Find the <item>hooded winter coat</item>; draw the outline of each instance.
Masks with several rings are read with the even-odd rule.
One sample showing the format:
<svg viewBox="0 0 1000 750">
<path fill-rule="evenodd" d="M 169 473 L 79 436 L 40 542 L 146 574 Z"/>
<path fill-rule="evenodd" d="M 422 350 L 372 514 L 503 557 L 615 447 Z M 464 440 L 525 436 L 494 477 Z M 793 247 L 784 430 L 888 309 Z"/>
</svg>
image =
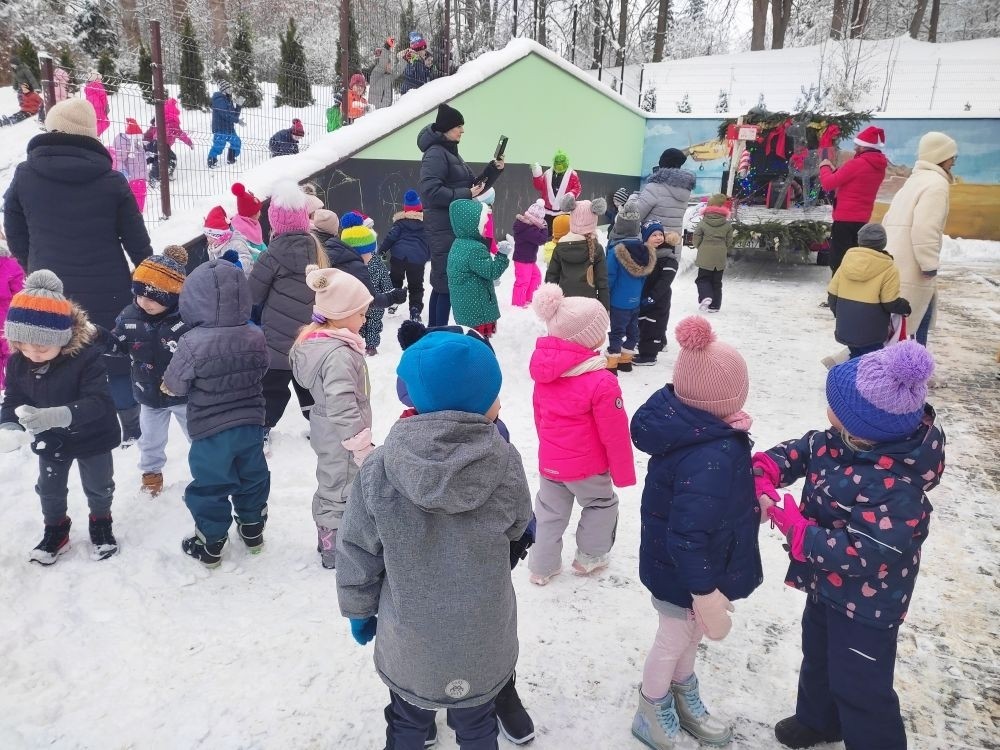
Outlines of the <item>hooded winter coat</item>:
<svg viewBox="0 0 1000 750">
<path fill-rule="evenodd" d="M 188 397 L 188 431 L 192 440 L 206 438 L 231 428 L 246 425 L 264 426 L 264 401 L 261 382 L 268 367 L 268 350 L 263 331 L 248 323 L 252 306 L 248 284 L 241 270 L 227 261 L 215 259 L 198 266 L 187 278 L 180 296 L 181 319 L 192 329 L 181 337 L 173 358 L 164 375 L 163 385 L 170 394 Z"/>
<path fill-rule="evenodd" d="M 172 148 L 177 139 L 193 149 L 193 143 L 190 137 L 181 127 L 179 107 L 176 99 L 168 98 L 164 105 L 168 149 Z M 144 133 L 144 140 L 151 144 L 156 142 L 158 131 L 154 124 Z M 155 146 L 152 153 L 156 153 Z"/>
<path fill-rule="evenodd" d="M 566 297 L 578 296 L 598 299 L 606 308 L 610 308 L 607 262 L 604 249 L 593 237 L 589 242 L 586 237 L 570 232 L 557 242 L 549 262 L 545 276 L 545 283 L 558 283 Z M 593 268 L 593 286 L 587 280 L 587 270 Z"/>
<path fill-rule="evenodd" d="M 610 471 L 613 483 L 620 488 L 636 484 L 634 462 L 628 432 L 628 417 L 625 411 L 618 379 L 607 369 L 590 370 L 577 375 L 566 375 L 600 354 L 573 342 L 551 336 L 538 338 L 528 370 L 535 384 L 533 396 L 534 418 L 539 440 L 539 469 L 541 476 L 556 482 L 577 481 Z"/>
<path fill-rule="evenodd" d="M 375 63 L 369 77 L 369 101 L 374 109 L 380 109 L 393 105 L 394 59 L 391 50 L 384 49 L 375 58 Z"/>
<path fill-rule="evenodd" d="M 115 136 L 112 147 L 114 154 L 114 166 L 120 172 L 130 181 L 146 179 L 146 153 L 141 135 L 130 136 L 123 132 Z"/>
<path fill-rule="evenodd" d="M 364 284 L 373 298 L 372 307 L 386 308 L 393 304 L 387 293 L 377 291 L 367 266 L 359 254 L 354 249 L 342 242 L 339 238 L 332 237 L 323 244 L 332 267 L 344 271 L 352 275 Z"/>
<path fill-rule="evenodd" d="M 269 370 L 291 370 L 288 353 L 300 330 L 311 321 L 315 293 L 305 284 L 306 266 L 316 263 L 317 240 L 310 233 L 289 233 L 273 237 L 267 252 L 261 255 L 254 265 L 248 281 L 253 304 L 262 307 L 261 324 L 266 338 L 270 361 Z"/>
<path fill-rule="evenodd" d="M 856 451 L 844 442 L 838 430 L 812 431 L 798 439 L 788 441 L 766 451 L 780 471 L 779 488 L 805 478 L 799 507 L 804 517 L 817 523 L 807 529 L 803 545 L 806 562 L 790 561 L 785 584 L 810 594 L 843 614 L 872 627 L 889 628 L 902 623 L 909 607 L 921 558 L 921 547 L 928 534 L 931 505 L 925 493 L 939 484 L 945 461 L 945 434 L 935 423 L 935 411 L 926 404 L 923 422 L 912 435 L 904 439 L 875 445 L 871 450 Z"/>
<path fill-rule="evenodd" d="M 299 149 L 298 140 L 292 135 L 292 128 L 287 128 L 278 131 L 273 134 L 269 141 L 269 149 L 272 157 L 276 157 L 284 155 L 294 155 L 299 153 Z"/>
<path fill-rule="evenodd" d="M 607 258 L 607 270 L 611 307 L 626 310 L 634 310 L 640 307 L 643 287 L 646 279 L 656 266 L 657 258 L 655 253 L 650 253 L 647 247 L 638 239 L 628 239 L 616 243 L 613 251 Z"/>
<path fill-rule="evenodd" d="M 457 324 L 472 327 L 495 322 L 501 317 L 493 281 L 500 278 L 509 265 L 509 257 L 501 253 L 493 257 L 481 233 L 489 214 L 489 208 L 476 200 L 460 200 L 452 203 L 449 212 L 456 237 L 449 255 L 447 267 L 452 310 Z"/>
<path fill-rule="evenodd" d="M 6 376 L 6 389 L 0 411 L 0 423 L 19 423 L 15 410 L 24 404 L 40 408 L 68 406 L 73 414 L 68 428 L 54 428 L 35 435 L 31 448 L 37 455 L 56 461 L 67 461 L 95 456 L 109 452 L 120 444 L 121 436 L 119 423 L 109 388 L 103 346 L 93 344 L 93 329 L 82 310 L 74 305 L 74 318 L 71 340 L 52 361 L 37 365 L 18 352 L 14 352 L 7 363 Z"/>
<path fill-rule="evenodd" d="M 519 214 L 513 225 L 512 235 L 514 240 L 514 250 L 512 256 L 512 261 L 524 263 L 537 263 L 538 248 L 545 244 L 549 239 L 547 227 L 543 224 L 539 225 L 526 220 Z"/>
<path fill-rule="evenodd" d="M 430 260 L 430 254 L 425 235 L 423 211 L 401 211 L 393 215 L 393 225 L 390 230 L 382 240 L 378 252 L 383 255 L 387 252 L 394 258 L 405 263 L 416 264 L 424 264 Z"/>
<path fill-rule="evenodd" d="M 950 205 L 950 186 L 953 178 L 938 165 L 918 160 L 910 176 L 894 197 L 882 221 L 887 235 L 887 249 L 892 255 L 899 270 L 901 293 L 909 302 L 912 309 L 911 316 L 914 321 L 921 322 L 936 292 L 936 278 L 925 278 L 922 272 L 936 272 L 939 267 L 941 246 Z"/>
<path fill-rule="evenodd" d="M 213 133 L 230 134 L 235 134 L 235 124 L 240 120 L 241 107 L 237 106 L 230 95 L 217 90 L 211 96 L 212 118 L 211 126 Z"/>
<path fill-rule="evenodd" d="M 521 538 L 531 516 L 531 498 L 520 454 L 483 415 L 446 411 L 412 416 L 394 423 L 384 443 L 362 464 L 359 481 L 355 481 L 337 540 L 337 591 L 342 614 L 353 619 L 379 615 L 374 658 L 380 677 L 392 691 L 411 704 L 430 709 L 474 707 L 490 701 L 511 678 L 518 655 L 516 602 L 510 574 L 510 542 Z"/>
<path fill-rule="evenodd" d="M 99 138 L 108 128 L 110 124 L 108 117 L 109 110 L 108 101 L 106 90 L 102 82 L 98 80 L 92 80 L 87 83 L 84 88 L 84 96 L 94 109 L 97 120 L 97 132 Z"/>
<path fill-rule="evenodd" d="M 709 270 L 725 270 L 728 252 L 733 246 L 734 227 L 729 220 L 729 211 L 723 207 L 708 206 L 705 210 L 702 220 L 695 229 L 693 235 L 693 245 L 697 249 L 696 264 L 698 268 Z"/>
<path fill-rule="evenodd" d="M 877 193 L 884 179 L 888 163 L 886 156 L 879 150 L 865 150 L 858 154 L 836 170 L 824 165 L 820 169 L 819 178 L 823 190 L 836 193 L 833 211 L 833 221 L 865 223 L 870 220 Z"/>
<path fill-rule="evenodd" d="M 751 441 L 747 432 L 735 428 L 709 413 L 689 407 L 677 398 L 670 384 L 653 394 L 632 418 L 631 433 L 633 445 L 650 456 L 641 505 L 640 580 L 656 599 L 690 610 L 693 594 L 707 594 L 717 589 L 731 601 L 749 596 L 764 580 L 758 543 L 759 515 L 751 464 Z"/>
<path fill-rule="evenodd" d="M 888 338 L 892 313 L 903 314 L 909 310 L 909 305 L 899 297 L 899 275 L 892 258 L 887 252 L 864 247 L 856 247 L 848 250 L 841 265 L 828 285 L 828 297 L 830 310 L 836 317 L 835 337 L 838 342 L 848 346 L 863 347 L 885 342 Z"/>
<path fill-rule="evenodd" d="M 132 302 L 130 260 L 134 267 L 152 254 L 149 236 L 134 197 L 125 178 L 113 169 L 109 153 L 99 141 L 89 137 L 55 132 L 37 135 L 28 143 L 26 160 L 18 165 L 4 199 L 4 224 L 11 253 L 28 273 L 44 268 L 53 271 L 63 282 L 66 295 L 80 305 L 95 324 L 111 329 L 119 313 Z M 128 364 L 123 360 L 108 362 L 108 372 L 113 375 L 128 373 Z M 58 206 L 58 220 L 54 219 L 53 208 Z"/>
<path fill-rule="evenodd" d="M 171 396 L 160 390 L 164 375 L 176 349 L 180 338 L 189 328 L 181 319 L 177 305 L 156 316 L 150 315 L 133 303 L 125 308 L 118 317 L 113 330 L 102 335 L 110 355 L 128 358 L 131 364 L 131 376 L 133 395 L 137 403 L 156 409 L 161 409 L 186 403 L 187 398 L 182 396 Z"/>
<path fill-rule="evenodd" d="M 692 191 L 696 183 L 696 177 L 693 172 L 678 168 L 655 168 L 639 194 L 638 208 L 642 223 L 656 220 L 663 225 L 665 233 L 676 232 L 683 237 L 683 220 Z M 679 259 L 681 251 L 677 247 L 672 253 L 672 257 Z"/>
<path fill-rule="evenodd" d="M 313 503 L 314 522 L 326 528 L 337 529 L 342 523 L 338 513 L 333 512 L 339 505 L 347 501 L 358 470 L 350 451 L 343 447 L 342 441 L 347 440 L 372 427 L 369 378 L 364 355 L 342 340 L 318 334 L 292 347 L 288 357 L 293 375 L 298 383 L 309 390 L 315 402 L 310 412 L 310 442 L 318 457 L 317 476 L 318 486 Z"/>
</svg>

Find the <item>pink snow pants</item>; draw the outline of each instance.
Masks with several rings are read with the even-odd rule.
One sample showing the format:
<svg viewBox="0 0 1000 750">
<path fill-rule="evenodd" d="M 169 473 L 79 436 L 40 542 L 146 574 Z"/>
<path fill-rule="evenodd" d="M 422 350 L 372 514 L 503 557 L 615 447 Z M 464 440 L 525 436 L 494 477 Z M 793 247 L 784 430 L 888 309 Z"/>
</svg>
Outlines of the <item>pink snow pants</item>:
<svg viewBox="0 0 1000 750">
<path fill-rule="evenodd" d="M 519 262 L 515 260 L 514 265 L 515 280 L 512 297 L 512 305 L 516 307 L 524 307 L 531 303 L 535 292 L 541 284 L 541 273 L 536 263 Z"/>
<path fill-rule="evenodd" d="M 147 192 L 147 184 L 145 179 L 129 180 L 129 185 L 137 203 L 140 213 L 144 212 L 144 208 Z"/>
<path fill-rule="evenodd" d="M 685 617 L 659 613 L 659 626 L 651 649 L 645 662 L 641 689 L 644 696 L 652 702 L 667 696 L 671 683 L 683 682 L 693 674 L 698 645 L 705 633 L 696 620 L 693 611 L 688 610 Z"/>
</svg>

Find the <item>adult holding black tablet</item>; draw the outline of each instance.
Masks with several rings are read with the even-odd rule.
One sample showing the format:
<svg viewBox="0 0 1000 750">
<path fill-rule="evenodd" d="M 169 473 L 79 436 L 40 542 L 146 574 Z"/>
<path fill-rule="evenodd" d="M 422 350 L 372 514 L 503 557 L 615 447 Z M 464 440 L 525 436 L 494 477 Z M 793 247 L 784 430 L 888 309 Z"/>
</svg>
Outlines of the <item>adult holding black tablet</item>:
<svg viewBox="0 0 1000 750">
<path fill-rule="evenodd" d="M 460 112 L 446 104 L 438 106 L 435 122 L 422 129 L 417 138 L 417 145 L 423 154 L 420 173 L 420 193 L 424 210 L 425 236 L 430 249 L 431 259 L 430 280 L 432 291 L 429 302 L 429 326 L 448 325 L 451 307 L 447 276 L 448 255 L 454 238 L 449 216 L 449 207 L 454 200 L 474 198 L 490 188 L 500 175 L 504 167 L 503 157 L 492 160 L 478 178 L 458 153 L 458 145 L 464 132 L 464 118 Z"/>
</svg>

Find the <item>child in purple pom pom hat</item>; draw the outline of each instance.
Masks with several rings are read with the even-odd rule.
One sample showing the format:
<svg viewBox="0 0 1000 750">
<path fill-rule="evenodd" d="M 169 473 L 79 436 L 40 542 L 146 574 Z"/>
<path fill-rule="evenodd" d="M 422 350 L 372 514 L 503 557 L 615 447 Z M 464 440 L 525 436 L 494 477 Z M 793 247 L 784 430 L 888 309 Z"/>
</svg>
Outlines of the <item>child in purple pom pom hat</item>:
<svg viewBox="0 0 1000 750">
<path fill-rule="evenodd" d="M 938 484 L 944 469 L 945 434 L 935 422 L 934 408 L 924 402 L 935 362 L 925 348 L 914 341 L 906 341 L 835 366 L 828 373 L 826 389 L 831 427 L 781 444 L 754 457 L 755 484 L 763 508 L 788 541 L 791 560 L 785 583 L 808 594 L 802 621 L 802 661 L 795 714 L 777 723 L 774 735 L 784 746 L 800 748 L 843 739 L 847 747 L 905 750 L 906 736 L 893 680 L 898 632 L 909 608 L 932 509 L 925 493 Z M 776 490 L 803 478 L 805 482 L 800 504 L 787 493 L 781 505 Z"/>
</svg>

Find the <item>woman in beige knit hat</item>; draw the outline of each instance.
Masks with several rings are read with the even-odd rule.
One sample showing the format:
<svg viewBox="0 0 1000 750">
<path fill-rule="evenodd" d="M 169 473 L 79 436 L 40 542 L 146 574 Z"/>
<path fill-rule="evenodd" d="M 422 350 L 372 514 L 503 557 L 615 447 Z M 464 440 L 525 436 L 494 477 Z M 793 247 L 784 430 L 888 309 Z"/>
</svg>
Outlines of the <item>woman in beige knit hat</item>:
<svg viewBox="0 0 1000 750">
<path fill-rule="evenodd" d="M 882 222 L 887 234 L 887 249 L 892 255 L 900 273 L 900 295 L 909 301 L 912 309 L 910 320 L 917 324 L 916 339 L 925 346 L 934 314 L 936 290 L 936 276 L 938 271 L 943 234 L 949 211 L 949 190 L 953 179 L 952 170 L 957 159 L 958 149 L 955 140 L 943 133 L 931 131 L 921 137 L 918 148 L 918 158 L 910 176 L 895 196 Z"/>
</svg>

